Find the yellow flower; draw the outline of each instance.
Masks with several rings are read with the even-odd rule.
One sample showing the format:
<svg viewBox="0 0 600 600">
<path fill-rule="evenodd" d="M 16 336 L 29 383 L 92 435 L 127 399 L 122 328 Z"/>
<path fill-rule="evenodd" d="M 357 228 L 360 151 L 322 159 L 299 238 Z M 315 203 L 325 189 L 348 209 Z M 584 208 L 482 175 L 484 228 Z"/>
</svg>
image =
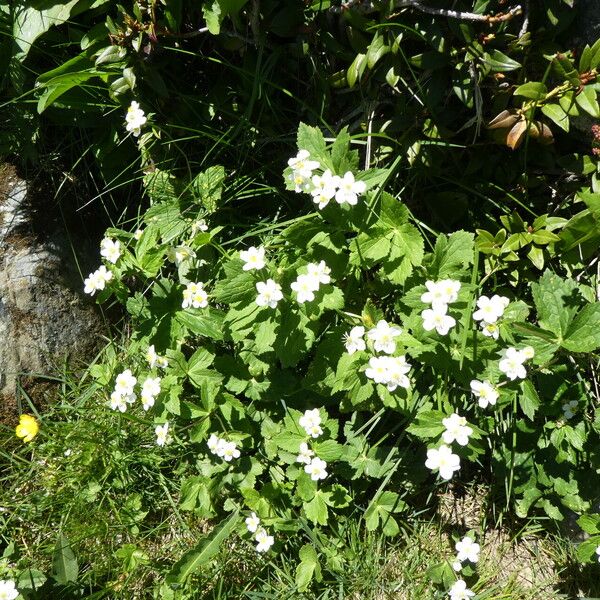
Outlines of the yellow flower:
<svg viewBox="0 0 600 600">
<path fill-rule="evenodd" d="M 32 415 L 24 414 L 20 416 L 20 421 L 16 428 L 16 433 L 17 437 L 22 438 L 24 443 L 28 443 L 36 436 L 39 431 L 39 425 L 36 419 Z"/>
</svg>

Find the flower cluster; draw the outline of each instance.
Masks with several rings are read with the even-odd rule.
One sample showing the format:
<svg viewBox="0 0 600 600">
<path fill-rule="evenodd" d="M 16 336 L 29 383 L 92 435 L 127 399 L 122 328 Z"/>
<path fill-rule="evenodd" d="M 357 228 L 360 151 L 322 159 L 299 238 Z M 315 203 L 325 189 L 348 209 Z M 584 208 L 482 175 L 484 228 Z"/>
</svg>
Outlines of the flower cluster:
<svg viewBox="0 0 600 600">
<path fill-rule="evenodd" d="M 100 255 L 112 264 L 116 264 L 121 255 L 120 243 L 117 239 L 116 241 L 109 238 L 105 238 L 101 241 L 100 248 Z"/>
<path fill-rule="evenodd" d="M 323 431 L 320 425 L 321 423 L 321 418 L 319 410 L 317 408 L 310 410 L 306 410 L 299 420 L 299 425 L 304 428 L 306 434 L 313 438 L 316 438 L 322 435 Z"/>
<path fill-rule="evenodd" d="M 141 128 L 147 121 L 144 111 L 139 107 L 139 103 L 133 100 L 128 108 L 125 118 L 126 124 L 126 130 L 133 133 L 134 136 L 138 137 L 141 132 Z"/>
<path fill-rule="evenodd" d="M 160 377 L 148 377 L 144 382 L 142 386 L 141 394 L 141 398 L 143 405 L 143 409 L 146 411 L 154 405 L 156 396 L 160 393 L 161 389 L 160 383 L 161 381 Z"/>
<path fill-rule="evenodd" d="M 240 452 L 235 442 L 228 441 L 219 437 L 212 433 L 206 444 L 211 452 L 211 453 L 221 458 L 227 462 L 231 462 L 233 458 L 240 458 Z"/>
<path fill-rule="evenodd" d="M 477 304 L 478 309 L 473 314 L 473 320 L 481 322 L 481 330 L 484 336 L 498 339 L 499 333 L 497 322 L 503 315 L 505 310 L 511 301 L 507 298 L 499 295 L 495 295 L 490 298 L 484 295 L 478 297 Z"/>
<path fill-rule="evenodd" d="M 456 320 L 451 316 L 447 314 L 448 310 L 448 305 L 456 301 L 462 284 L 458 281 L 450 279 L 445 279 L 435 282 L 427 280 L 425 284 L 428 291 L 421 295 L 421 301 L 430 304 L 431 308 L 422 311 L 421 316 L 423 320 L 423 328 L 427 331 L 436 330 L 439 335 L 446 335 L 452 327 L 456 326 Z"/>
<path fill-rule="evenodd" d="M 517 379 L 524 379 L 526 376 L 526 370 L 523 364 L 528 360 L 534 357 L 534 348 L 529 347 L 519 350 L 510 346 L 509 348 L 503 351 L 498 367 L 511 381 Z"/>
<path fill-rule="evenodd" d="M 369 361 L 369 367 L 365 370 L 365 375 L 376 383 L 386 385 L 389 392 L 393 392 L 399 387 L 407 389 L 410 387 L 410 381 L 407 375 L 411 368 L 404 355 L 400 356 L 394 357 L 389 356 L 371 357 Z"/>
<path fill-rule="evenodd" d="M 127 369 L 118 375 L 115 382 L 115 387 L 110 397 L 111 401 L 111 408 L 114 410 L 118 410 L 121 412 L 125 412 L 127 408 L 127 404 L 133 404 L 137 397 L 134 391 L 134 388 L 137 382 L 137 378 L 132 373 L 130 369 Z"/>
<path fill-rule="evenodd" d="M 107 269 L 103 264 L 95 271 L 90 274 L 84 281 L 84 292 L 87 294 L 93 295 L 96 291 L 103 290 L 107 282 L 111 280 L 113 276 L 113 273 Z"/>
<path fill-rule="evenodd" d="M 318 263 L 311 263 L 307 265 L 307 273 L 298 275 L 296 281 L 292 283 L 290 287 L 296 294 L 297 303 L 309 302 L 315 300 L 315 294 L 319 289 L 321 284 L 327 284 L 331 282 L 330 274 L 331 270 L 323 260 Z"/>
<path fill-rule="evenodd" d="M 268 534 L 268 533 L 264 527 L 260 527 L 260 519 L 253 511 L 250 517 L 245 519 L 246 527 L 249 532 L 255 534 L 253 539 L 257 542 L 256 551 L 260 553 L 265 552 L 274 544 L 274 537 Z"/>
<path fill-rule="evenodd" d="M 186 288 L 183 292 L 183 297 L 182 308 L 185 309 L 190 307 L 197 308 L 205 308 L 208 304 L 208 295 L 203 286 L 204 286 L 203 282 L 189 282 Z"/>
<path fill-rule="evenodd" d="M 288 165 L 292 170 L 288 177 L 297 193 L 303 192 L 312 194 L 313 202 L 322 210 L 333 198 L 339 205 L 348 204 L 352 206 L 357 204 L 359 195 L 364 194 L 367 186 L 364 181 L 356 180 L 354 174 L 348 171 L 341 177 L 332 173 L 329 168 L 320 175 L 312 173 L 321 167 L 320 162 L 311 160 L 308 150 L 300 150 L 296 156 L 288 160 Z"/>
</svg>

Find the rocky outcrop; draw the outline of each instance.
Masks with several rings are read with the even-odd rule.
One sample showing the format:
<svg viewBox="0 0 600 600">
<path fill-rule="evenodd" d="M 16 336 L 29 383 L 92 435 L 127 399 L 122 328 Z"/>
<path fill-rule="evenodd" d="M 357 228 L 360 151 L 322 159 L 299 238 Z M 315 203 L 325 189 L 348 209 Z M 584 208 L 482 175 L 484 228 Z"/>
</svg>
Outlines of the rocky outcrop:
<svg viewBox="0 0 600 600">
<path fill-rule="evenodd" d="M 82 294 L 82 278 L 76 267 L 66 232 L 53 226 L 42 237 L 35 232 L 31 222 L 32 215 L 26 182 L 19 178 L 13 168 L 7 165 L 0 165 L 0 396 L 4 411 L 16 401 L 19 380 L 30 381 L 36 376 L 55 373 L 66 358 L 79 365 L 97 346 L 102 322 L 95 308 Z"/>
</svg>

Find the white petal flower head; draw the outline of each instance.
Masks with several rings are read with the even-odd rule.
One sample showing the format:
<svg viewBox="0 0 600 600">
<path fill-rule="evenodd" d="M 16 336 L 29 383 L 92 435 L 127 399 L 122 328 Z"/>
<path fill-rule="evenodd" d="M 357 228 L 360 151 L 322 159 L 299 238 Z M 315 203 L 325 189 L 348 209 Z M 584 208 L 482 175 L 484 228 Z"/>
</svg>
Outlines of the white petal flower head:
<svg viewBox="0 0 600 600">
<path fill-rule="evenodd" d="M 299 453 L 296 459 L 296 462 L 306 464 L 310 464 L 313 456 L 314 456 L 314 451 L 311 450 L 306 442 L 302 442 L 300 445 Z"/>
<path fill-rule="evenodd" d="M 217 436 L 215 434 L 211 434 L 210 438 L 207 441 L 207 445 L 212 454 L 218 454 L 219 449 L 219 445 L 222 440 Z"/>
<path fill-rule="evenodd" d="M 183 245 L 178 246 L 169 248 L 167 251 L 167 256 L 168 260 L 172 262 L 177 266 L 179 266 L 186 261 L 194 257 L 195 255 L 194 251 L 190 247 Z"/>
<path fill-rule="evenodd" d="M 256 300 L 256 304 L 259 306 L 267 306 L 271 308 L 276 308 L 277 304 L 283 297 L 281 286 L 272 279 L 269 279 L 264 282 L 257 282 L 256 287 L 258 294 Z"/>
<path fill-rule="evenodd" d="M 141 229 L 136 229 L 136 230 L 133 235 L 133 238 L 137 241 L 139 241 L 141 238 L 143 234 L 143 230 Z"/>
<path fill-rule="evenodd" d="M 455 471 L 460 470 L 460 460 L 459 456 L 453 453 L 450 447 L 442 444 L 439 449 L 431 449 L 427 451 L 427 459 L 425 463 L 425 466 L 433 471 L 438 470 L 441 477 L 446 480 L 451 479 Z"/>
<path fill-rule="evenodd" d="M 494 324 L 502 316 L 509 302 L 508 298 L 497 295 L 492 296 L 492 298 L 482 295 L 477 301 L 478 310 L 474 312 L 473 317 L 474 320 Z"/>
<path fill-rule="evenodd" d="M 202 282 L 190 282 L 183 292 L 183 297 L 182 308 L 186 309 L 190 307 L 197 308 L 205 308 L 208 304 L 208 295 L 204 289 Z"/>
<path fill-rule="evenodd" d="M 100 252 L 101 256 L 114 265 L 116 263 L 121 255 L 120 247 L 120 243 L 117 239 L 116 241 L 109 238 L 104 238 L 101 242 L 100 248 Z"/>
<path fill-rule="evenodd" d="M 328 168 L 322 175 L 313 175 L 311 181 L 313 187 L 310 192 L 313 198 L 313 202 L 317 204 L 319 209 L 323 209 L 335 195 L 337 190 L 337 179 Z"/>
<path fill-rule="evenodd" d="M 526 370 L 523 364 L 525 362 L 526 358 L 522 351 L 516 349 L 511 347 L 504 351 L 503 356 L 499 362 L 499 368 L 510 380 L 523 379 L 526 377 Z"/>
<path fill-rule="evenodd" d="M 331 269 L 326 265 L 325 261 L 321 260 L 318 264 L 316 263 L 311 263 L 307 265 L 307 271 L 308 275 L 314 278 L 321 284 L 329 284 L 331 281 L 330 272 L 331 274 Z"/>
<path fill-rule="evenodd" d="M 106 283 L 112 279 L 113 275 L 103 264 L 102 266 L 88 276 L 84 281 L 84 292 L 93 295 L 96 291 L 104 289 Z"/>
<path fill-rule="evenodd" d="M 573 400 L 561 406 L 564 413 L 564 418 L 567 420 L 571 419 L 576 413 L 579 404 L 577 400 Z"/>
<path fill-rule="evenodd" d="M 338 178 L 337 183 L 339 188 L 335 195 L 335 200 L 340 204 L 356 205 L 358 201 L 358 196 L 362 194 L 366 191 L 366 183 L 363 181 L 356 181 L 353 172 L 346 172 L 342 178 Z"/>
<path fill-rule="evenodd" d="M 325 461 L 315 456 L 304 468 L 305 472 L 310 475 L 312 481 L 316 481 L 321 480 L 326 478 L 328 474 L 326 470 L 327 465 Z"/>
<path fill-rule="evenodd" d="M 159 446 L 163 446 L 171 442 L 171 438 L 169 432 L 169 423 L 167 422 L 162 425 L 158 425 L 155 427 L 156 443 Z"/>
<path fill-rule="evenodd" d="M 135 384 L 137 383 L 137 379 L 132 373 L 130 369 L 126 369 L 126 370 L 119 374 L 116 379 L 115 384 L 115 392 L 123 396 L 133 394 Z"/>
<path fill-rule="evenodd" d="M 132 132 L 136 137 L 140 135 L 142 126 L 148 121 L 143 110 L 139 107 L 139 103 L 133 100 L 128 108 L 125 119 L 126 121 L 126 130 Z"/>
<path fill-rule="evenodd" d="M 535 351 L 532 346 L 527 346 L 520 350 L 522 355 L 527 361 L 535 357 Z"/>
<path fill-rule="evenodd" d="M 442 423 L 446 429 L 441 436 L 446 444 L 450 444 L 455 441 L 461 446 L 465 446 L 468 444 L 469 438 L 473 433 L 473 429 L 469 427 L 465 418 L 460 416 L 456 413 L 452 413 L 449 417 L 442 419 Z"/>
<path fill-rule="evenodd" d="M 376 383 L 381 384 L 387 384 L 390 377 L 389 368 L 389 364 L 387 360 L 388 357 L 371 357 L 369 361 L 369 366 L 365 371 L 365 375 Z"/>
<path fill-rule="evenodd" d="M 368 338 L 374 342 L 374 349 L 378 352 L 383 352 L 389 354 L 395 353 L 396 347 L 395 338 L 402 334 L 402 330 L 396 326 L 390 325 L 384 320 L 379 320 L 375 328 L 372 328 L 368 333 Z"/>
<path fill-rule="evenodd" d="M 245 518 L 245 523 L 248 531 L 252 533 L 256 532 L 260 524 L 260 518 L 253 512 L 252 512 L 250 517 Z"/>
<path fill-rule="evenodd" d="M 244 250 L 240 251 L 240 258 L 245 263 L 243 267 L 243 271 L 256 270 L 262 270 L 265 266 L 265 250 L 262 246 L 257 248 L 252 246 L 245 251 Z"/>
<path fill-rule="evenodd" d="M 410 381 L 406 374 L 410 371 L 411 365 L 406 360 L 405 355 L 395 357 L 383 357 L 386 358 L 388 372 L 387 373 L 387 380 L 386 384 L 389 392 L 393 392 L 397 387 L 401 387 L 407 389 L 410 387 Z"/>
<path fill-rule="evenodd" d="M 235 458 L 240 458 L 240 452 L 235 442 L 230 442 L 224 441 L 224 443 L 220 445 L 220 456 L 227 462 L 231 462 Z"/>
<path fill-rule="evenodd" d="M 117 410 L 123 413 L 127 410 L 127 405 L 128 403 L 126 397 L 120 394 L 113 390 L 110 397 L 110 406 L 112 410 Z"/>
<path fill-rule="evenodd" d="M 154 378 L 150 377 L 144 381 L 142 388 L 141 394 L 141 398 L 143 405 L 143 409 L 146 411 L 154 405 L 155 401 L 155 397 L 159 394 L 161 389 L 160 384 L 161 379 L 158 377 Z"/>
<path fill-rule="evenodd" d="M 155 350 L 155 346 L 154 345 L 150 345 L 146 353 L 146 359 L 150 368 L 153 369 L 157 364 L 158 359 L 158 355 Z"/>
<path fill-rule="evenodd" d="M 267 534 L 267 531 L 262 527 L 258 529 L 255 535 L 255 541 L 257 542 L 256 551 L 261 553 L 268 551 L 270 547 L 274 544 L 274 537 Z"/>
<path fill-rule="evenodd" d="M 14 600 L 18 597 L 19 591 L 17 590 L 14 582 L 10 580 L 0 580 L 0 600 Z"/>
<path fill-rule="evenodd" d="M 448 592 L 450 600 L 468 600 L 474 596 L 475 596 L 475 593 L 467 587 L 467 585 L 465 581 L 459 578 L 452 586 Z"/>
<path fill-rule="evenodd" d="M 306 150 L 302 149 L 298 151 L 296 156 L 289 159 L 288 162 L 288 166 L 297 171 L 305 172 L 311 172 L 320 167 L 320 163 L 318 161 L 314 161 L 310 160 L 310 153 Z"/>
<path fill-rule="evenodd" d="M 299 419 L 299 425 L 304 428 L 307 434 L 314 438 L 318 437 L 322 434 L 322 430 L 320 426 L 321 422 L 321 418 L 320 414 L 319 409 L 316 408 L 311 410 L 306 410 L 303 415 Z"/>
<path fill-rule="evenodd" d="M 479 559 L 480 549 L 480 545 L 467 535 L 462 540 L 458 541 L 455 546 L 457 553 L 457 558 L 461 563 L 467 561 L 473 563 L 477 563 Z"/>
<path fill-rule="evenodd" d="M 197 231 L 204 232 L 208 231 L 208 226 L 205 220 L 203 219 L 198 219 L 200 220 L 193 221 L 191 225 L 191 231 L 192 235 L 195 235 L 199 232 Z"/>
<path fill-rule="evenodd" d="M 447 335 L 450 329 L 456 325 L 456 320 L 438 309 L 425 309 L 421 314 L 423 321 L 423 328 L 427 331 L 436 330 L 439 335 Z"/>
<path fill-rule="evenodd" d="M 455 572 L 459 572 L 461 571 L 463 566 L 461 562 L 457 560 L 452 563 L 452 567 Z"/>
<path fill-rule="evenodd" d="M 499 337 L 499 328 L 497 324 L 493 323 L 487 323 L 483 321 L 481 323 L 481 331 L 484 336 L 493 338 L 496 341 Z"/>
<path fill-rule="evenodd" d="M 495 405 L 499 396 L 498 390 L 487 380 L 482 381 L 472 380 L 470 383 L 471 390 L 473 394 L 478 400 L 479 407 L 484 408 Z"/>
<path fill-rule="evenodd" d="M 345 345 L 347 352 L 351 355 L 358 351 L 364 351 L 366 348 L 366 344 L 363 338 L 365 332 L 365 328 L 361 326 L 354 326 L 350 332 L 345 334 Z"/>
<path fill-rule="evenodd" d="M 319 289 L 319 281 L 315 277 L 308 274 L 298 276 L 296 281 L 291 284 L 291 289 L 296 292 L 297 296 L 296 298 L 298 303 L 310 302 L 314 300 L 315 296 L 314 292 Z"/>
<path fill-rule="evenodd" d="M 421 295 L 421 301 L 430 305 L 435 309 L 445 312 L 447 311 L 447 297 L 439 282 L 429 280 L 424 283 L 428 291 Z"/>
</svg>

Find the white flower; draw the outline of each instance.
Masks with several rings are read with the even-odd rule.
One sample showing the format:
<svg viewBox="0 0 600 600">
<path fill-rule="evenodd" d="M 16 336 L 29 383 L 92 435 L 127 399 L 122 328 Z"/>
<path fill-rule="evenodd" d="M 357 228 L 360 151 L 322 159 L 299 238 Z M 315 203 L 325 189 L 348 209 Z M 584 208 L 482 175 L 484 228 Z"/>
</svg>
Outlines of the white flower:
<svg viewBox="0 0 600 600">
<path fill-rule="evenodd" d="M 113 264 L 117 262 L 121 254 L 120 247 L 120 243 L 117 239 L 116 241 L 109 238 L 105 238 L 101 241 L 100 250 L 100 255 Z"/>
<path fill-rule="evenodd" d="M 297 293 L 297 302 L 300 303 L 309 302 L 314 300 L 315 296 L 314 292 L 319 289 L 319 281 L 315 277 L 308 274 L 303 275 L 299 275 L 296 281 L 291 284 L 291 289 Z"/>
<path fill-rule="evenodd" d="M 136 229 L 136 230 L 133 235 L 134 239 L 138 242 L 141 238 L 143 233 L 143 230 L 141 229 Z"/>
<path fill-rule="evenodd" d="M 331 281 L 330 272 L 331 274 L 331 269 L 326 265 L 325 261 L 321 260 L 318 264 L 316 263 L 311 263 L 307 265 L 307 269 L 308 275 L 312 277 L 320 284 L 329 284 Z"/>
<path fill-rule="evenodd" d="M 535 352 L 533 348 L 530 346 L 526 346 L 525 348 L 521 349 L 521 353 L 525 358 L 525 360 L 529 360 L 533 358 L 535 356 Z"/>
<path fill-rule="evenodd" d="M 473 394 L 478 400 L 478 404 L 481 408 L 485 408 L 489 405 L 491 406 L 495 405 L 500 393 L 497 390 L 487 379 L 482 382 L 477 380 L 472 380 L 470 383 L 471 390 Z"/>
<path fill-rule="evenodd" d="M 333 175 L 328 168 L 321 176 L 317 175 L 312 176 L 312 188 L 310 192 L 313 198 L 313 202 L 317 203 L 319 209 L 324 208 L 335 195 L 337 190 L 337 180 L 340 179 Z"/>
<path fill-rule="evenodd" d="M 447 305 L 457 300 L 461 285 L 460 281 L 448 279 L 444 279 L 437 282 L 430 281 L 426 281 L 425 284 L 428 291 L 421 295 L 421 301 L 432 305 L 432 309 L 445 313 Z"/>
<path fill-rule="evenodd" d="M 467 422 L 465 418 L 460 416 L 456 413 L 452 413 L 449 417 L 442 419 L 442 423 L 446 429 L 442 435 L 443 440 L 446 444 L 450 444 L 455 441 L 462 446 L 466 446 L 469 440 L 469 436 L 473 434 L 473 429 L 467 425 Z"/>
<path fill-rule="evenodd" d="M 311 476 L 311 480 L 316 481 L 326 478 L 328 474 L 326 470 L 327 465 L 325 461 L 315 456 L 304 468 L 305 472 Z"/>
<path fill-rule="evenodd" d="M 136 394 L 122 395 L 115 391 L 112 391 L 110 398 L 110 405 L 112 410 L 118 410 L 121 412 L 125 412 L 127 408 L 127 404 L 131 404 L 135 402 L 136 398 Z"/>
<path fill-rule="evenodd" d="M 15 600 L 19 594 L 19 592 L 16 588 L 14 582 L 10 580 L 0 580 L 0 600 Z"/>
<path fill-rule="evenodd" d="M 266 530 L 262 527 L 255 533 L 255 541 L 257 542 L 256 551 L 259 552 L 264 552 L 268 550 L 274 543 L 274 537 L 267 534 Z"/>
<path fill-rule="evenodd" d="M 269 279 L 264 282 L 257 282 L 256 287 L 258 294 L 256 300 L 256 304 L 259 306 L 267 306 L 271 308 L 275 308 L 279 300 L 283 298 L 282 290 L 281 286 L 272 279 Z"/>
<path fill-rule="evenodd" d="M 410 381 L 406 374 L 410 371 L 411 365 L 406 360 L 405 355 L 395 357 L 383 357 L 386 362 L 388 371 L 386 384 L 389 392 L 393 392 L 397 387 L 408 388 L 410 387 Z"/>
<path fill-rule="evenodd" d="M 461 571 L 463 566 L 461 562 L 457 560 L 452 563 L 452 567 L 455 572 L 459 572 Z"/>
<path fill-rule="evenodd" d="M 311 460 L 314 455 L 314 451 L 310 450 L 306 442 L 302 442 L 300 445 L 299 453 L 296 459 L 296 462 L 307 464 L 311 464 Z"/>
<path fill-rule="evenodd" d="M 190 247 L 183 245 L 174 247 L 170 247 L 167 251 L 167 257 L 169 261 L 173 262 L 176 266 L 180 266 L 184 262 L 194 256 L 194 251 Z"/>
<path fill-rule="evenodd" d="M 304 414 L 300 417 L 299 421 L 299 425 L 304 428 L 307 434 L 308 435 L 314 438 L 318 437 L 322 434 L 322 430 L 320 426 L 321 420 L 319 409 L 316 408 L 311 410 L 306 410 Z"/>
<path fill-rule="evenodd" d="M 396 345 L 394 338 L 398 336 L 402 333 L 401 329 L 392 325 L 391 327 L 385 320 L 379 320 L 375 328 L 372 328 L 368 333 L 368 338 L 374 342 L 374 349 L 379 352 L 383 352 L 391 355 L 396 349 Z"/>
<path fill-rule="evenodd" d="M 146 123 L 147 119 L 143 110 L 139 106 L 138 102 L 132 101 L 130 106 L 129 106 L 125 117 L 126 123 L 126 130 L 132 132 L 136 137 L 140 135 L 142 126 Z"/>
<path fill-rule="evenodd" d="M 182 308 L 187 308 L 191 306 L 194 308 L 205 308 L 208 304 L 208 296 L 203 287 L 203 282 L 190 282 L 183 292 L 183 297 Z"/>
<path fill-rule="evenodd" d="M 481 330 L 483 335 L 487 337 L 491 337 L 496 340 L 498 339 L 499 335 L 499 329 L 496 323 L 487 323 L 483 321 L 481 323 Z"/>
<path fill-rule="evenodd" d="M 423 321 L 423 327 L 427 332 L 435 329 L 439 335 L 446 335 L 452 327 L 456 325 L 456 320 L 452 317 L 446 314 L 440 309 L 425 309 L 421 314 Z"/>
<path fill-rule="evenodd" d="M 466 535 L 463 539 L 456 543 L 455 547 L 457 552 L 457 560 L 461 562 L 468 561 L 472 563 L 477 563 L 479 559 L 480 549 L 480 545 L 471 538 Z"/>
<path fill-rule="evenodd" d="M 345 341 L 345 346 L 347 351 L 350 355 L 358 351 L 364 351 L 366 347 L 365 342 L 363 338 L 365 332 L 365 328 L 361 326 L 356 326 L 351 329 L 352 330 L 344 335 Z"/>
<path fill-rule="evenodd" d="M 106 267 L 102 265 L 95 271 L 88 276 L 84 281 L 84 292 L 93 295 L 96 291 L 104 289 L 106 283 L 112 279 L 113 275 L 111 271 L 108 271 Z"/>
<path fill-rule="evenodd" d="M 509 379 L 514 380 L 518 378 L 523 380 L 526 376 L 526 371 L 523 364 L 527 359 L 523 352 L 511 347 L 504 351 L 503 356 L 499 362 L 499 368 Z"/>
<path fill-rule="evenodd" d="M 443 479 L 448 480 L 452 478 L 454 472 L 460 469 L 460 457 L 452 452 L 451 448 L 445 445 L 441 445 L 439 449 L 431 449 L 427 451 L 427 459 L 425 463 L 426 467 L 432 470 L 439 470 L 439 474 Z"/>
<path fill-rule="evenodd" d="M 168 365 L 168 359 L 160 356 L 156 353 L 154 345 L 150 345 L 146 353 L 146 359 L 151 369 L 155 367 L 166 368 Z"/>
<path fill-rule="evenodd" d="M 356 205 L 358 201 L 358 195 L 363 194 L 366 190 L 366 184 L 362 181 L 356 181 L 352 172 L 346 172 L 342 178 L 338 178 L 337 183 L 339 188 L 335 195 L 335 200 L 340 204 L 346 203 L 352 205 Z"/>
<path fill-rule="evenodd" d="M 369 361 L 369 367 L 365 371 L 366 376 L 379 384 L 387 384 L 389 377 L 389 372 L 387 358 L 389 357 L 371 357 Z"/>
<path fill-rule="evenodd" d="M 169 423 L 167 422 L 162 425 L 158 425 L 155 427 L 156 441 L 157 446 L 163 446 L 166 444 L 170 443 L 171 439 L 169 432 Z"/>
<path fill-rule="evenodd" d="M 229 462 L 234 458 L 239 458 L 240 453 L 235 442 L 228 442 L 224 440 L 220 440 L 218 448 L 218 455 L 222 458 L 227 462 Z"/>
<path fill-rule="evenodd" d="M 192 235 L 195 235 L 198 231 L 205 232 L 208 230 L 208 225 L 207 225 L 205 220 L 204 219 L 200 219 L 195 221 L 191 223 L 191 229 Z"/>
<path fill-rule="evenodd" d="M 574 416 L 579 404 L 577 400 L 573 400 L 561 406 L 564 413 L 564 418 L 567 420 L 571 419 Z"/>
<path fill-rule="evenodd" d="M 154 378 L 150 377 L 144 381 L 142 388 L 141 395 L 141 399 L 143 403 L 143 407 L 146 411 L 155 404 L 155 397 L 159 394 L 161 389 L 160 384 L 161 379 L 158 377 Z"/>
<path fill-rule="evenodd" d="M 248 531 L 252 533 L 256 532 L 260 524 L 260 520 L 254 512 L 252 512 L 250 517 L 247 517 L 245 520 L 246 526 Z"/>
<path fill-rule="evenodd" d="M 492 296 L 492 299 L 482 294 L 477 301 L 478 310 L 473 313 L 473 319 L 477 321 L 482 321 L 486 323 L 496 323 L 499 318 L 503 315 L 505 309 L 510 302 L 508 298 L 497 295 Z"/>
<path fill-rule="evenodd" d="M 309 160 L 309 152 L 306 150 L 300 150 L 296 156 L 288 160 L 288 164 L 292 169 L 292 171 L 288 178 L 293 184 L 296 192 L 310 191 L 312 174 L 314 170 L 320 167 L 320 164 L 316 161 Z"/>
<path fill-rule="evenodd" d="M 248 250 L 244 251 L 245 250 L 240 251 L 240 258 L 245 263 L 243 267 L 243 271 L 256 270 L 262 270 L 265 266 L 265 250 L 262 246 L 258 248 L 251 246 Z"/>
<path fill-rule="evenodd" d="M 133 375 L 130 369 L 126 369 L 126 370 L 119 374 L 116 379 L 114 391 L 123 396 L 127 396 L 133 394 L 134 388 L 137 381 L 136 377 Z"/>
<path fill-rule="evenodd" d="M 598 557 L 598 561 L 600 564 L 600 546 L 597 546 L 596 550 L 595 551 Z M 599 285 L 599 289 L 600 291 L 600 287 Z M 600 298 L 599 296 L 599 300 L 600 302 Z M 600 297 L 600 294 L 599 295 Z"/>
<path fill-rule="evenodd" d="M 468 589 L 466 584 L 464 580 L 460 579 L 453 584 L 448 593 L 449 593 L 450 600 L 468 600 L 476 594 L 472 590 Z"/>
<path fill-rule="evenodd" d="M 214 434 L 211 434 L 211 435 L 207 442 L 207 445 L 212 454 L 217 454 L 219 450 L 219 442 L 221 441 L 219 437 Z"/>
</svg>

